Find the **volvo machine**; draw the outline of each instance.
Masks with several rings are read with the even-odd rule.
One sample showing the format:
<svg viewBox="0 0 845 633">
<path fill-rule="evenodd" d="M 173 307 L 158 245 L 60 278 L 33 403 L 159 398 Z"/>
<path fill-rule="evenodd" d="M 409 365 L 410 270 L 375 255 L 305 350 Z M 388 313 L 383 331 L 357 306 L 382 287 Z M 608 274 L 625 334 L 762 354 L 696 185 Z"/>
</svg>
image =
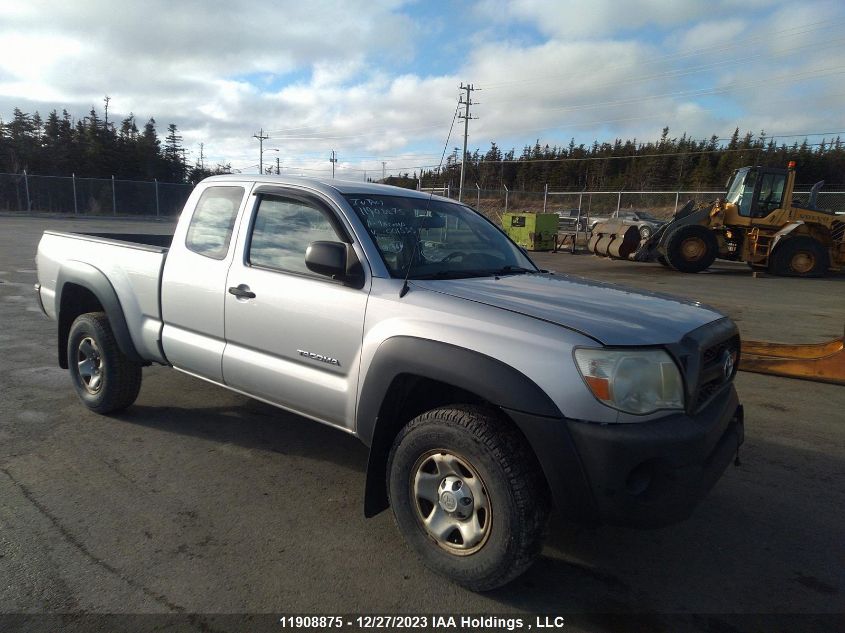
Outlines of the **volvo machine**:
<svg viewBox="0 0 845 633">
<path fill-rule="evenodd" d="M 728 182 L 726 196 L 710 204 L 696 206 L 691 202 L 675 213 L 671 221 L 659 228 L 648 239 L 642 240 L 635 229 L 614 220 L 596 226 L 589 242 L 590 250 L 599 255 L 634 259 L 638 261 L 656 261 L 679 272 L 694 273 L 707 269 L 716 258 L 747 262 L 752 269 L 779 275 L 802 277 L 818 277 L 845 267 L 845 216 L 817 208 L 817 198 L 824 181 L 813 186 L 806 204 L 793 198 L 796 173 L 793 160 L 786 169 L 757 166 L 740 168 L 734 172 Z"/>
</svg>

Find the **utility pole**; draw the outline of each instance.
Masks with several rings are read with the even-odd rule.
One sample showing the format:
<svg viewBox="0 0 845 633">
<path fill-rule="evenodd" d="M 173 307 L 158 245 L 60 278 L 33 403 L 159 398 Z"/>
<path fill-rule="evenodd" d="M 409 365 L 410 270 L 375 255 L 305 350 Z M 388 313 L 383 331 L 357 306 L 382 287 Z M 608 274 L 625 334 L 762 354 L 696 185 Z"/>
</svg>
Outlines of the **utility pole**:
<svg viewBox="0 0 845 633">
<path fill-rule="evenodd" d="M 204 143 L 200 143 L 199 145 L 200 149 L 199 158 L 199 164 L 200 170 L 204 170 Z"/>
<path fill-rule="evenodd" d="M 382 181 L 383 183 L 386 178 L 386 161 L 382 161 Z"/>
<path fill-rule="evenodd" d="M 335 150 L 332 150 L 331 153 L 330 161 L 332 164 L 332 179 L 336 178 L 335 177 L 335 164 L 339 161 L 336 157 L 336 155 Z"/>
<path fill-rule="evenodd" d="M 269 136 L 263 134 L 263 129 L 262 127 L 258 135 L 253 134 L 253 137 L 259 140 L 260 146 L 260 155 L 259 170 L 259 174 L 263 174 L 263 140 L 269 139 Z"/>
<path fill-rule="evenodd" d="M 276 160 L 276 175 L 280 175 L 280 159 L 277 155 Z"/>
<path fill-rule="evenodd" d="M 478 118 L 470 115 L 470 106 L 474 104 L 471 99 L 471 92 L 476 90 L 472 84 L 464 85 L 462 82 L 459 89 L 466 92 L 466 99 L 462 94 L 458 105 L 464 105 L 464 114 L 459 114 L 459 118 L 464 119 L 464 131 L 463 154 L 461 162 L 460 180 L 459 187 L 458 201 L 462 201 L 462 197 L 464 182 L 467 150 L 468 130 L 468 123 L 470 119 Z"/>
</svg>

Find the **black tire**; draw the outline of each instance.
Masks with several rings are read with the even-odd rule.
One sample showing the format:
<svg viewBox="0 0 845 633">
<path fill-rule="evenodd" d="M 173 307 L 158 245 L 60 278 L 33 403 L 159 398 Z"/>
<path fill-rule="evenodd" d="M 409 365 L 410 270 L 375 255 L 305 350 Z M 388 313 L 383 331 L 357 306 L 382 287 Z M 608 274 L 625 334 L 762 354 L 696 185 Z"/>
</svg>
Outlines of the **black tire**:
<svg viewBox="0 0 845 633">
<path fill-rule="evenodd" d="M 400 431 L 394 442 L 388 461 L 388 487 L 391 505 L 397 525 L 408 543 L 430 569 L 473 591 L 487 591 L 503 586 L 527 570 L 540 553 L 550 505 L 548 489 L 536 458 L 525 440 L 512 424 L 494 410 L 476 406 L 456 405 L 449 408 L 434 409 L 418 416 Z M 423 514 L 430 520 L 436 510 L 449 521 L 462 522 L 446 511 L 448 504 L 427 502 L 431 509 L 426 508 L 414 488 L 417 473 L 423 473 L 427 460 L 456 458 L 462 466 L 463 490 L 483 490 L 483 495 L 471 499 L 471 514 L 480 518 L 474 525 L 483 525 L 484 538 L 472 548 L 460 550 L 469 545 L 459 535 L 463 533 L 456 528 L 441 542 L 425 529 Z M 456 488 L 443 488 L 443 471 L 438 464 L 431 476 L 438 484 L 436 498 L 443 500 L 442 491 Z M 482 517 L 482 506 L 489 508 Z"/>
<path fill-rule="evenodd" d="M 695 273 L 705 270 L 715 261 L 718 251 L 718 244 L 714 235 L 708 228 L 700 225 L 684 225 L 671 231 L 665 240 L 665 256 L 668 263 L 675 270 L 686 273 Z"/>
<path fill-rule="evenodd" d="M 72 381 L 78 396 L 85 406 L 96 413 L 105 414 L 116 412 L 128 407 L 136 400 L 141 386 L 142 372 L 141 364 L 129 360 L 119 349 L 106 315 L 100 311 L 81 315 L 71 325 L 68 340 L 68 366 Z"/>
<path fill-rule="evenodd" d="M 826 274 L 830 264 L 828 252 L 818 241 L 809 236 L 801 235 L 787 238 L 777 246 L 770 260 L 769 271 L 773 274 L 782 276 L 805 277 L 821 277 Z"/>
<path fill-rule="evenodd" d="M 665 267 L 670 268 L 670 266 L 668 262 L 664 256 L 662 255 L 658 255 L 657 258 L 657 262 L 661 264 L 661 265 Z"/>
</svg>

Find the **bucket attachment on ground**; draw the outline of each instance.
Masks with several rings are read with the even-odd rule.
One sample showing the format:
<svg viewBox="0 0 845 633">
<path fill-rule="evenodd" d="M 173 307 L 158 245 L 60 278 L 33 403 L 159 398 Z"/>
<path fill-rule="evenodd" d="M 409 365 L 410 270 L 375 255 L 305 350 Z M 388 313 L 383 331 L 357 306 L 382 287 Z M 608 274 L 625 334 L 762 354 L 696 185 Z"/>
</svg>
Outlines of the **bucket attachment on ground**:
<svg viewBox="0 0 845 633">
<path fill-rule="evenodd" d="M 845 385 L 845 337 L 818 344 L 797 345 L 754 341 L 743 341 L 739 370 L 796 378 Z"/>
<path fill-rule="evenodd" d="M 637 227 L 618 220 L 612 220 L 597 224 L 593 229 L 591 238 L 588 243 L 588 249 L 595 254 L 603 256 L 626 259 L 637 249 L 640 243 L 640 234 Z"/>
</svg>

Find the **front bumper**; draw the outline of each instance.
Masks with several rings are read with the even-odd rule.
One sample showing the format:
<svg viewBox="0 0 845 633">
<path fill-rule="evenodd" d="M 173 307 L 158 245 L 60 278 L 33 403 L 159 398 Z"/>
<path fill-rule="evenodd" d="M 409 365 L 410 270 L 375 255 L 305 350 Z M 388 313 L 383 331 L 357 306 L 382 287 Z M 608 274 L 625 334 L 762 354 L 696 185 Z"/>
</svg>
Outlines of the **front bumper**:
<svg viewBox="0 0 845 633">
<path fill-rule="evenodd" d="M 680 413 L 643 423 L 607 424 L 545 418 L 510 412 L 535 450 L 561 515 L 587 521 L 642 527 L 659 527 L 685 519 L 715 484 L 734 457 L 744 438 L 743 410 L 732 383 L 695 416 Z"/>
</svg>

